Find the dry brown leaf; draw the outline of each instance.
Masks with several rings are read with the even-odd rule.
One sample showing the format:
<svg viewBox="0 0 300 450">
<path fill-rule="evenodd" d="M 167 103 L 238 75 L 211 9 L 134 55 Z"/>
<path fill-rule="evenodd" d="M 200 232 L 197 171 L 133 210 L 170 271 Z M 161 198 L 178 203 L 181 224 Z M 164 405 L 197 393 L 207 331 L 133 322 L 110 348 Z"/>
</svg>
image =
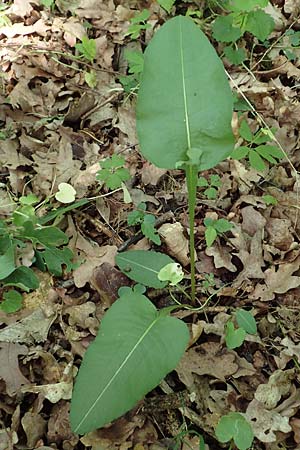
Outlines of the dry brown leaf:
<svg viewBox="0 0 300 450">
<path fill-rule="evenodd" d="M 150 184 L 156 186 L 162 176 L 167 173 L 166 169 L 159 168 L 147 161 L 143 165 L 143 167 L 141 173 L 141 178 L 144 185 L 148 185 Z"/>
<path fill-rule="evenodd" d="M 206 255 L 214 258 L 214 264 L 217 269 L 221 268 L 225 268 L 231 272 L 236 272 L 237 270 L 236 266 L 231 262 L 232 254 L 231 256 L 230 251 L 231 249 L 227 246 L 223 244 L 222 244 L 218 241 L 216 241 L 212 246 L 208 247 L 205 251 Z"/>
<path fill-rule="evenodd" d="M 185 353 L 176 369 L 177 372 L 180 379 L 185 385 L 190 386 L 193 384 L 193 374 L 202 375 L 209 375 L 220 380 L 224 381 L 226 377 L 230 376 L 238 370 L 238 366 L 235 361 L 235 355 L 216 342 L 207 342 L 205 343 L 190 349 Z"/>
<path fill-rule="evenodd" d="M 188 239 L 184 236 L 184 229 L 180 222 L 174 223 L 166 223 L 161 226 L 158 231 L 162 239 L 165 243 L 168 249 L 169 254 L 178 260 L 184 267 L 188 265 L 190 261 L 189 254 L 189 243 Z"/>
<path fill-rule="evenodd" d="M 93 271 L 92 276 L 90 282 L 93 288 L 98 292 L 99 296 L 104 308 L 109 308 L 114 302 L 118 297 L 118 291 L 120 287 L 125 286 L 130 286 L 131 282 L 122 272 L 108 263 L 104 263 L 97 267 Z"/>
<path fill-rule="evenodd" d="M 246 207 L 241 209 L 241 213 L 243 220 L 241 227 L 242 230 L 250 236 L 253 237 L 255 234 L 257 230 L 259 230 L 263 229 L 266 224 L 266 220 L 257 210 L 252 207 L 254 206 L 248 206 Z"/>
<path fill-rule="evenodd" d="M 286 396 L 290 392 L 291 386 L 291 382 L 295 376 L 295 370 L 293 369 L 284 371 L 280 370 L 275 371 L 270 377 L 266 384 L 260 384 L 257 388 L 255 395 L 255 399 L 261 403 L 266 409 L 270 410 L 275 408 L 280 400 L 282 396 Z"/>
<path fill-rule="evenodd" d="M 268 301 L 274 299 L 276 293 L 280 294 L 288 292 L 289 290 L 300 286 L 300 276 L 293 276 L 292 274 L 299 269 L 300 263 L 300 256 L 296 260 L 291 263 L 284 263 L 278 266 L 278 271 L 274 266 L 264 272 L 265 278 L 265 285 L 257 284 L 254 291 L 250 296 L 250 298 L 255 300 L 259 299 L 262 301 Z"/>
<path fill-rule="evenodd" d="M 21 419 L 21 423 L 27 439 L 27 446 L 30 448 L 34 448 L 38 440 L 43 437 L 46 430 L 47 422 L 40 414 L 28 411 L 27 411 Z"/>
<path fill-rule="evenodd" d="M 268 233 L 268 241 L 270 244 L 283 251 L 288 251 L 294 241 L 293 236 L 291 232 L 292 226 L 291 220 L 287 219 L 269 218 L 266 225 L 266 230 Z"/>
<path fill-rule="evenodd" d="M 21 345 L 17 343 L 0 342 L 0 378 L 4 380 L 6 384 L 6 388 L 8 395 L 12 396 L 19 390 L 22 385 L 29 385 L 30 383 L 28 379 L 24 377 L 19 367 L 18 355 L 25 355 L 28 353 L 28 349 L 25 345 Z"/>
</svg>

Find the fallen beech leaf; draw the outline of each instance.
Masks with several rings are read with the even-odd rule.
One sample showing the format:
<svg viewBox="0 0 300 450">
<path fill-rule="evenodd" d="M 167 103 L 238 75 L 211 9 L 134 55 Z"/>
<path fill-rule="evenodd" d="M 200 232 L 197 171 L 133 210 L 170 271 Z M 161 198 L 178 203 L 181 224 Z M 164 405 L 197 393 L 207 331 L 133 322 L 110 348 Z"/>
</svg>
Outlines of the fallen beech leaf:
<svg viewBox="0 0 300 450">
<path fill-rule="evenodd" d="M 255 399 L 259 401 L 265 408 L 269 410 L 275 408 L 282 397 L 288 394 L 290 390 L 291 386 L 291 381 L 294 377 L 295 373 L 294 369 L 284 371 L 280 370 L 275 371 L 270 377 L 267 384 L 260 384 L 257 388 L 255 395 Z"/>
</svg>

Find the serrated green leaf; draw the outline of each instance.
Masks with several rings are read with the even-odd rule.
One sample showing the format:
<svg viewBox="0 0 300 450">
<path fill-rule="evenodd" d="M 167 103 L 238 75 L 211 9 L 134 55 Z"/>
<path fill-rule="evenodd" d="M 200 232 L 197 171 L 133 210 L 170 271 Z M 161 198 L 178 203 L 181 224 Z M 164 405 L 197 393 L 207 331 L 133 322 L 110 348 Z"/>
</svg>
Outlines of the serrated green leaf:
<svg viewBox="0 0 300 450">
<path fill-rule="evenodd" d="M 53 226 L 49 226 L 41 228 L 34 228 L 32 222 L 26 222 L 24 223 L 22 232 L 20 234 L 21 237 L 31 240 L 35 244 L 39 243 L 46 247 L 53 246 L 58 246 L 63 245 L 68 243 L 68 238 L 66 234 L 58 228 Z"/>
<path fill-rule="evenodd" d="M 201 152 L 201 157 L 199 171 L 212 167 L 228 156 L 233 146 L 233 137 L 231 128 L 232 106 L 232 96 L 222 63 L 206 37 L 190 18 L 177 16 L 164 24 L 155 35 L 147 47 L 144 56 L 144 68 L 139 91 L 137 107 L 137 130 L 142 154 L 156 166 L 170 169 L 176 167 L 178 161 L 185 161 L 189 160 L 187 152 L 192 149 L 196 149 Z"/>
<path fill-rule="evenodd" d="M 134 24 L 139 24 L 140 22 L 144 22 L 149 19 L 151 13 L 150 12 L 148 9 L 143 9 L 140 13 L 135 15 L 134 17 L 130 19 L 130 22 Z"/>
<path fill-rule="evenodd" d="M 259 10 L 249 12 L 245 26 L 245 29 L 251 33 L 255 36 L 261 41 L 266 40 L 274 28 L 275 23 L 273 18 L 263 10 L 259 9 Z"/>
<path fill-rule="evenodd" d="M 251 130 L 247 121 L 245 120 L 243 120 L 240 125 L 239 128 L 239 133 L 242 138 L 249 142 L 250 142 L 253 140 L 254 136 Z"/>
<path fill-rule="evenodd" d="M 161 282 L 158 278 L 158 274 L 162 267 L 174 262 L 170 257 L 162 253 L 152 251 L 135 250 L 119 253 L 116 257 L 116 263 L 124 274 L 129 278 L 143 285 L 156 288 L 162 288 L 166 286 L 166 282 Z"/>
<path fill-rule="evenodd" d="M 94 39 L 90 39 L 86 36 L 82 36 L 82 42 L 75 45 L 75 48 L 87 59 L 92 63 L 96 56 L 96 42 Z"/>
<path fill-rule="evenodd" d="M 144 65 L 144 57 L 142 53 L 141 52 L 125 50 L 124 55 L 125 59 L 128 61 L 129 69 L 128 67 L 128 72 L 134 74 L 138 74 L 142 73 Z"/>
<path fill-rule="evenodd" d="M 170 12 L 172 8 L 175 3 L 175 0 L 157 0 L 159 5 L 169 13 L 170 13 Z"/>
<path fill-rule="evenodd" d="M 148 214 L 144 216 L 143 221 L 141 225 L 141 229 L 145 237 L 146 237 L 152 241 L 157 245 L 160 245 L 161 243 L 160 237 L 157 231 L 154 226 L 155 224 L 155 217 L 149 214 Z"/>
<path fill-rule="evenodd" d="M 228 321 L 226 325 L 225 341 L 228 349 L 233 349 L 239 347 L 243 344 L 244 341 L 246 336 L 246 332 L 243 328 L 239 328 L 235 329 L 232 321 Z"/>
<path fill-rule="evenodd" d="M 217 41 L 222 42 L 235 42 L 241 37 L 243 33 L 241 29 L 234 26 L 233 21 L 233 17 L 230 15 L 226 16 L 220 16 L 216 18 L 212 25 L 213 36 Z"/>
<path fill-rule="evenodd" d="M 242 48 L 236 48 L 229 46 L 228 46 L 224 48 L 224 54 L 227 59 L 233 64 L 238 65 L 242 63 L 246 58 L 246 51 Z"/>
<path fill-rule="evenodd" d="M 258 171 L 262 171 L 265 170 L 266 167 L 264 162 L 260 155 L 254 150 L 250 149 L 249 152 L 249 160 L 251 167 L 252 167 Z"/>
<path fill-rule="evenodd" d="M 210 200 L 213 200 L 217 198 L 218 191 L 213 187 L 211 187 L 209 188 L 204 191 L 204 195 Z"/>
<path fill-rule="evenodd" d="M 89 346 L 78 374 L 72 398 L 70 418 L 72 429 L 75 433 L 83 434 L 105 425 L 123 414 L 129 410 L 164 378 L 166 374 L 175 368 L 187 345 L 189 338 L 189 333 L 186 324 L 178 319 L 159 314 L 151 302 L 144 296 L 128 288 L 122 288 L 120 299 L 116 301 L 102 319 L 98 335 L 94 342 Z"/>
<path fill-rule="evenodd" d="M 216 229 L 212 226 L 208 226 L 205 231 L 205 236 L 206 244 L 209 248 L 212 245 L 217 237 L 217 233 Z"/>
<path fill-rule="evenodd" d="M 22 306 L 23 297 L 22 296 L 19 292 L 14 290 L 10 290 L 10 291 L 4 293 L 3 296 L 4 300 L 0 304 L 0 309 L 6 313 L 9 314 L 9 313 L 13 313 L 19 310 Z"/>
<path fill-rule="evenodd" d="M 250 149 L 248 147 L 244 146 L 240 146 L 240 147 L 235 148 L 232 152 L 230 156 L 231 156 L 231 158 L 238 160 L 245 158 L 248 154 Z"/>
<path fill-rule="evenodd" d="M 201 176 L 201 177 L 198 178 L 197 185 L 199 187 L 205 187 L 209 186 L 209 184 L 206 178 Z"/>
<path fill-rule="evenodd" d="M 98 82 L 97 75 L 96 71 L 92 70 L 88 71 L 90 72 L 84 72 L 84 75 L 85 81 L 90 88 L 93 89 L 97 87 Z"/>
<path fill-rule="evenodd" d="M 255 319 L 251 313 L 252 312 L 242 309 L 238 309 L 235 314 L 237 322 L 240 328 L 244 329 L 247 333 L 252 334 L 256 334 L 257 332 L 257 327 Z"/>
</svg>

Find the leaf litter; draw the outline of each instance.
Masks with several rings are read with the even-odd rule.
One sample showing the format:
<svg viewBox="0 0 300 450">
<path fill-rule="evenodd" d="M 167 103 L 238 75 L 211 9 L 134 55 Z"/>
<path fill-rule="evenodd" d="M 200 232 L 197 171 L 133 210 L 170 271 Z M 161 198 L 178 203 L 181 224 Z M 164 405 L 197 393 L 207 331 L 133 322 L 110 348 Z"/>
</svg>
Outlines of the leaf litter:
<svg viewBox="0 0 300 450">
<path fill-rule="evenodd" d="M 299 180 L 294 170 L 285 160 L 261 173 L 241 161 L 227 159 L 217 169 L 222 182 L 218 199 L 209 202 L 199 197 L 196 211 L 199 294 L 204 302 L 209 291 L 215 294 L 205 309 L 193 314 L 191 345 L 175 371 L 138 406 L 110 426 L 80 438 L 71 432 L 68 419 L 71 390 L 81 357 L 95 335 L 104 313 L 116 299 L 118 287 L 127 283 L 115 265 L 115 256 L 119 245 L 133 238 L 135 232 L 126 226 L 127 213 L 135 207 L 124 201 L 122 190 L 111 194 L 97 208 L 92 200 L 80 211 L 70 209 L 68 218 L 60 221 L 68 236 L 78 267 L 71 273 L 45 281 L 42 290 L 24 294 L 24 309 L 11 315 L 0 312 L 0 358 L 1 420 L 5 428 L 0 432 L 0 448 L 80 449 L 85 448 L 151 450 L 173 448 L 184 423 L 202 433 L 209 449 L 220 448 L 214 439 L 214 431 L 219 418 L 231 411 L 242 411 L 253 427 L 256 449 L 298 448 L 300 437 L 299 359 L 300 354 L 299 313 L 300 262 L 299 257 Z M 56 1 L 57 9 L 42 8 L 40 2 L 13 0 L 4 11 L 12 25 L 1 25 L 0 62 L 2 70 L 0 120 L 5 139 L 0 139 L 1 201 L 0 218 L 8 217 L 16 207 L 15 198 L 33 193 L 41 200 L 58 193 L 62 182 L 74 186 L 78 199 L 99 196 L 95 177 L 100 161 L 116 153 L 122 153 L 132 178 L 126 186 L 136 207 L 142 200 L 156 217 L 170 209 L 175 213 L 173 223 L 163 224 L 160 230 L 166 251 L 185 266 L 189 263 L 187 244 L 188 226 L 186 207 L 186 189 L 180 172 L 158 169 L 142 160 L 136 150 L 135 99 L 125 95 L 118 76 L 126 74 L 127 65 L 123 52 L 132 44 L 124 36 L 140 2 L 130 1 Z M 275 135 L 297 171 L 299 167 L 299 54 L 291 61 L 282 52 L 280 43 L 288 44 L 284 33 L 299 16 L 299 6 L 296 0 L 270 3 L 268 12 L 275 18 L 277 41 L 269 51 L 271 69 L 263 65 L 259 48 L 254 49 L 253 71 L 249 73 L 240 66 L 228 66 L 233 89 L 247 98 L 268 126 L 276 128 Z M 256 339 L 249 339 L 236 351 L 225 349 L 225 326 L 234 307 L 254 307 L 259 334 Z M 91 68 L 74 57 L 75 46 L 85 33 L 87 23 L 91 25 L 96 43 L 95 86 L 90 88 L 85 82 L 84 71 Z M 210 248 L 205 248 L 203 218 L 220 211 L 235 224 L 227 237 L 219 237 Z M 157 25 L 167 18 L 156 2 L 144 2 L 151 12 L 151 28 L 145 33 L 146 45 Z M 189 436 L 180 444 L 182 449 L 199 447 L 199 439 Z M 158 307 L 166 302 L 164 291 L 150 294 Z M 159 410 L 149 402 L 164 397 L 165 406 Z M 205 273 L 214 275 L 215 283 L 204 287 Z M 20 256 L 30 265 L 33 258 L 29 248 Z M 276 204 L 266 205 L 261 194 L 274 196 Z M 255 127 L 254 115 L 243 112 L 251 128 Z M 149 242 L 140 241 L 138 245 L 149 246 Z M 107 194 L 102 185 L 99 194 Z M 239 139 L 237 122 L 234 129 Z M 54 201 L 53 208 L 62 206 Z"/>
</svg>

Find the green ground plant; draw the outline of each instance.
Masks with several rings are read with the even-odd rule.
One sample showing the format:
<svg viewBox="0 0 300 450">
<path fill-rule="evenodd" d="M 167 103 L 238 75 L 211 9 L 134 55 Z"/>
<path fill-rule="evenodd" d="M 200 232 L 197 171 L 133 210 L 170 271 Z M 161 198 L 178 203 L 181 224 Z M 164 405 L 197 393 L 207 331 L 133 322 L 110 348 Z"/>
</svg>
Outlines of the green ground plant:
<svg viewBox="0 0 300 450">
<path fill-rule="evenodd" d="M 47 271 L 56 276 L 62 276 L 64 266 L 66 271 L 70 271 L 76 266 L 72 263 L 73 255 L 71 250 L 67 248 L 68 238 L 65 233 L 55 226 L 51 225 L 43 225 L 41 218 L 38 217 L 36 206 L 39 201 L 35 195 L 29 194 L 30 195 L 20 197 L 14 210 L 11 218 L 4 220 L 0 220 L 0 286 L 4 291 L 4 302 L 1 303 L 1 309 L 7 312 L 14 312 L 22 306 L 21 295 L 16 289 L 27 292 L 38 288 L 39 283 L 38 277 L 32 267 L 35 267 L 40 270 Z M 31 259 L 26 264 L 22 264 L 23 258 L 26 254 L 26 260 Z"/>
<path fill-rule="evenodd" d="M 242 309 L 237 309 L 234 314 L 233 320 L 234 318 L 238 326 L 235 328 L 234 320 L 228 321 L 226 325 L 225 340 L 228 349 L 233 349 L 239 347 L 243 344 L 247 334 L 257 334 L 257 327 L 255 319 L 251 313 L 252 312 Z"/>
<path fill-rule="evenodd" d="M 100 169 L 97 173 L 96 178 L 98 181 L 102 181 L 106 186 L 108 188 L 113 190 L 122 187 L 122 183 L 130 179 L 130 174 L 127 168 L 124 167 L 125 163 L 125 157 L 114 154 L 111 157 L 101 161 L 100 164 Z"/>
<path fill-rule="evenodd" d="M 284 158 L 284 153 L 277 146 L 269 144 L 272 139 L 271 133 L 277 131 L 273 129 L 269 130 L 261 128 L 253 134 L 246 120 L 242 120 L 239 129 L 240 136 L 245 140 L 247 144 L 236 148 L 234 150 L 231 154 L 231 157 L 238 160 L 243 159 L 247 159 L 251 167 L 252 167 L 258 171 L 262 171 L 266 169 L 265 160 L 272 164 L 277 164 L 278 160 Z"/>
<path fill-rule="evenodd" d="M 148 18 L 149 19 L 150 15 L 150 11 L 146 9 L 144 9 L 144 10 L 137 14 L 132 18 L 130 20 L 131 24 L 128 28 L 127 33 L 126 31 L 125 36 L 129 36 L 132 40 L 138 39 L 140 37 L 141 33 L 142 32 L 151 27 L 151 25 L 147 23 Z"/>
<path fill-rule="evenodd" d="M 218 174 L 211 174 L 208 180 L 204 177 L 200 176 L 198 179 L 197 186 L 206 189 L 203 191 L 203 195 L 207 197 L 207 199 L 212 200 L 216 199 L 218 194 L 218 189 L 221 185 L 221 180 Z"/>
<path fill-rule="evenodd" d="M 141 75 L 143 71 L 144 61 L 144 57 L 142 53 L 137 51 L 131 51 L 125 50 L 124 56 L 128 63 L 128 75 L 119 77 L 119 80 L 123 86 L 125 93 L 132 93 L 136 92 L 139 86 Z"/>
<path fill-rule="evenodd" d="M 227 220 L 225 219 L 213 219 L 208 217 L 204 219 L 204 224 L 206 228 L 205 233 L 205 238 L 207 247 L 209 247 L 214 243 L 218 236 L 221 236 L 222 234 L 227 232 L 231 230 L 233 226 L 234 225 Z"/>
<path fill-rule="evenodd" d="M 254 437 L 253 432 L 250 425 L 241 413 L 231 412 L 230 413 L 222 417 L 219 422 L 216 429 L 216 435 L 218 439 L 221 443 L 233 442 L 239 450 L 246 450 L 250 448 L 252 444 Z"/>
<path fill-rule="evenodd" d="M 146 213 L 146 203 L 140 203 L 137 208 L 137 209 L 128 214 L 127 222 L 129 226 L 140 225 L 143 235 L 153 242 L 157 245 L 161 244 L 160 236 L 155 228 L 155 217 L 151 214 Z"/>
<path fill-rule="evenodd" d="M 243 36 L 245 32 L 249 32 L 262 42 L 266 40 L 274 28 L 274 19 L 262 9 L 268 5 L 268 0 L 227 0 L 220 2 L 214 2 L 219 6 L 221 5 L 225 15 L 219 15 L 214 21 L 212 25 L 213 36 L 217 41 L 229 44 L 224 49 L 225 56 L 234 64 L 241 64 L 246 58 L 246 54 L 245 50 L 237 45 L 237 41 Z"/>
<path fill-rule="evenodd" d="M 119 288 L 119 297 L 103 317 L 98 335 L 85 354 L 76 380 L 72 398 L 70 417 L 72 429 L 75 433 L 83 434 L 105 425 L 128 411 L 163 379 L 167 373 L 174 369 L 185 350 L 189 339 L 189 331 L 185 322 L 169 315 L 173 310 L 183 306 L 197 311 L 203 309 L 205 305 L 196 308 L 196 296 L 194 223 L 198 175 L 199 171 L 210 169 L 230 155 L 234 142 L 231 126 L 233 99 L 222 63 L 206 37 L 190 18 L 178 16 L 163 25 L 148 45 L 144 55 L 144 67 L 137 101 L 137 129 L 141 152 L 145 158 L 158 167 L 169 169 L 181 168 L 185 172 L 188 190 L 189 225 L 190 231 L 190 261 L 191 283 L 189 292 L 178 284 L 185 278 L 181 266 L 162 252 L 136 250 L 120 252 L 116 257 L 116 262 L 122 272 L 137 284 L 133 288 L 125 287 Z M 175 304 L 158 311 L 145 294 L 147 287 L 172 290 L 172 285 L 180 290 L 191 303 L 182 305 L 173 294 Z M 142 207 L 142 214 L 135 213 L 132 220 L 145 221 L 145 211 Z M 106 181 L 108 172 L 101 179 Z"/>
</svg>

